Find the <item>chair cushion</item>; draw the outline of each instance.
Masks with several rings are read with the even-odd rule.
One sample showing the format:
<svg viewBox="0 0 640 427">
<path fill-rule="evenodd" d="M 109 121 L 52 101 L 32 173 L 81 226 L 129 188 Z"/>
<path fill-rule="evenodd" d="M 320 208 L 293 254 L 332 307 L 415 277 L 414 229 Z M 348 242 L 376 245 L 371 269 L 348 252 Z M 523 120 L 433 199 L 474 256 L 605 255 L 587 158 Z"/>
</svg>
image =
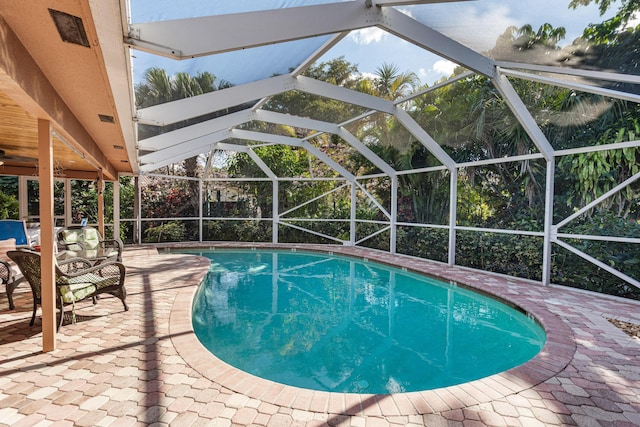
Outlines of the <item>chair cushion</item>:
<svg viewBox="0 0 640 427">
<path fill-rule="evenodd" d="M 84 241 L 82 230 L 71 229 L 67 229 L 62 231 L 63 240 L 67 244 L 66 249 L 69 250 L 71 249 L 76 250 L 80 250 L 83 248 L 78 245 L 73 245 L 73 243 L 79 243 L 77 242 L 83 243 L 83 239 Z"/>
<path fill-rule="evenodd" d="M 88 283 L 77 283 L 75 284 L 71 284 L 60 286 L 60 291 L 62 299 L 64 303 L 72 303 L 76 301 L 80 301 L 86 298 L 92 294 L 96 291 L 96 286 L 92 284 Z"/>
<path fill-rule="evenodd" d="M 117 284 L 119 280 L 119 276 L 102 276 L 92 273 L 87 273 L 74 277 L 60 276 L 56 276 L 56 282 L 62 291 L 62 289 L 69 285 L 86 286 L 90 285 L 94 287 L 92 291 Z"/>
<path fill-rule="evenodd" d="M 96 249 L 100 246 L 101 237 L 97 229 L 93 228 L 84 228 L 82 229 L 67 229 L 62 232 L 63 239 L 67 244 L 82 243 L 85 248 L 89 250 Z M 71 245 L 66 248 L 69 249 L 76 249 L 76 246 Z"/>
<path fill-rule="evenodd" d="M 70 243 L 79 242 L 77 241 L 82 241 L 83 237 L 82 236 L 82 230 L 68 229 L 67 230 L 63 230 L 63 235 L 65 242 Z"/>
<path fill-rule="evenodd" d="M 92 228 L 84 228 L 83 231 L 83 237 L 86 249 L 95 249 L 99 247 L 101 239 L 97 229 Z"/>
</svg>

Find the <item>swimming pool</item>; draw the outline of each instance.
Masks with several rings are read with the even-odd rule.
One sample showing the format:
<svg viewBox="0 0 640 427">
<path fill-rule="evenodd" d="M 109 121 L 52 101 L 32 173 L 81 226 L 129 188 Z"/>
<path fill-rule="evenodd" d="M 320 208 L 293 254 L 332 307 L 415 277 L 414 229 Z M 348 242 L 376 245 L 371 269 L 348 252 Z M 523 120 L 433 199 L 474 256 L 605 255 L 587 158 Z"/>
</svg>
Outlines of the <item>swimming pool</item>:
<svg viewBox="0 0 640 427">
<path fill-rule="evenodd" d="M 201 254 L 213 260 L 207 279 L 198 290 L 193 305 L 193 328 L 200 341 L 217 357 L 229 364 L 250 373 L 273 381 L 310 389 L 354 393 L 395 393 L 430 389 L 457 384 L 488 376 L 521 364 L 535 356 L 544 345 L 545 333 L 538 323 L 518 310 L 492 299 L 451 284 L 376 263 L 324 253 L 254 250 L 184 251 Z"/>
</svg>

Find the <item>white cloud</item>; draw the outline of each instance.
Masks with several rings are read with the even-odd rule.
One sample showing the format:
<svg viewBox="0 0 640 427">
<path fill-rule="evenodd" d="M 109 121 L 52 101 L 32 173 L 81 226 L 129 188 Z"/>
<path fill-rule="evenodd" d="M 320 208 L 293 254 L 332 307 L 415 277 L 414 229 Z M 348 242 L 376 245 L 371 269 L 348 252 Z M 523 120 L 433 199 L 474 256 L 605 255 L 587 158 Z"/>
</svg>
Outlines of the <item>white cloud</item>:
<svg viewBox="0 0 640 427">
<path fill-rule="evenodd" d="M 367 72 L 363 72 L 359 75 L 366 79 L 374 80 L 378 78 L 378 77 L 376 74 Z"/>
<path fill-rule="evenodd" d="M 438 73 L 446 76 L 450 76 L 458 65 L 453 62 L 446 60 L 437 60 L 433 65 L 433 70 Z"/>
<path fill-rule="evenodd" d="M 387 38 L 388 34 L 384 31 L 376 27 L 367 28 L 351 32 L 349 36 L 356 44 L 361 45 L 368 45 L 372 43 L 377 43 Z"/>
</svg>

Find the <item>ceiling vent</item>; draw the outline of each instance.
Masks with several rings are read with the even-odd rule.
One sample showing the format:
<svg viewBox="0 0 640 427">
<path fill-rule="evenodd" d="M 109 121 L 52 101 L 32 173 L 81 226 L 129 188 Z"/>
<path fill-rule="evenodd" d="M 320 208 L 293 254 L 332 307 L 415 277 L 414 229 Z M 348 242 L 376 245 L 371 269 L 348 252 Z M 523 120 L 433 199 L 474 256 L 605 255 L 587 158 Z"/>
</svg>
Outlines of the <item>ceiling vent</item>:
<svg viewBox="0 0 640 427">
<path fill-rule="evenodd" d="M 98 114 L 100 121 L 107 123 L 115 123 L 114 117 L 109 115 Z"/>
<path fill-rule="evenodd" d="M 50 14 L 63 41 L 66 42 L 81 45 L 86 47 L 90 47 L 83 23 L 81 18 L 66 13 L 51 9 L 49 9 Z"/>
</svg>

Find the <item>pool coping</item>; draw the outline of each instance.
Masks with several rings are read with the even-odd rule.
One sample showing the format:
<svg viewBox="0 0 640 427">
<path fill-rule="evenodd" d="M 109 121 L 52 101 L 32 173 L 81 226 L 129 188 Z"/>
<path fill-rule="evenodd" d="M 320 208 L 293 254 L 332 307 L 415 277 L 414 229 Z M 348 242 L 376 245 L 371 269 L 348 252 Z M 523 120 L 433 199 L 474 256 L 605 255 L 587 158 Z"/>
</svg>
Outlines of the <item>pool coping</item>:
<svg viewBox="0 0 640 427">
<path fill-rule="evenodd" d="M 431 414 L 485 403 L 532 388 L 561 372 L 571 361 L 577 348 L 573 333 L 569 326 L 556 315 L 547 309 L 535 290 L 546 288 L 541 285 L 513 278 L 497 280 L 496 275 L 457 267 L 451 267 L 437 262 L 363 248 L 333 245 L 216 243 L 204 244 L 172 245 L 171 248 L 198 249 L 217 249 L 250 248 L 328 252 L 377 262 L 453 281 L 473 290 L 496 297 L 518 307 L 535 318 L 543 327 L 547 335 L 545 344 L 540 352 L 532 359 L 523 364 L 503 372 L 462 384 L 422 391 L 390 394 L 365 394 L 318 391 L 281 384 L 255 376 L 227 364 L 208 351 L 196 337 L 191 323 L 192 305 L 198 286 L 187 287 L 179 291 L 171 309 L 169 324 L 171 339 L 176 350 L 186 363 L 203 376 L 235 392 L 276 405 L 313 412 L 332 412 L 350 415 L 362 413 L 373 415 L 398 416 Z"/>
</svg>

